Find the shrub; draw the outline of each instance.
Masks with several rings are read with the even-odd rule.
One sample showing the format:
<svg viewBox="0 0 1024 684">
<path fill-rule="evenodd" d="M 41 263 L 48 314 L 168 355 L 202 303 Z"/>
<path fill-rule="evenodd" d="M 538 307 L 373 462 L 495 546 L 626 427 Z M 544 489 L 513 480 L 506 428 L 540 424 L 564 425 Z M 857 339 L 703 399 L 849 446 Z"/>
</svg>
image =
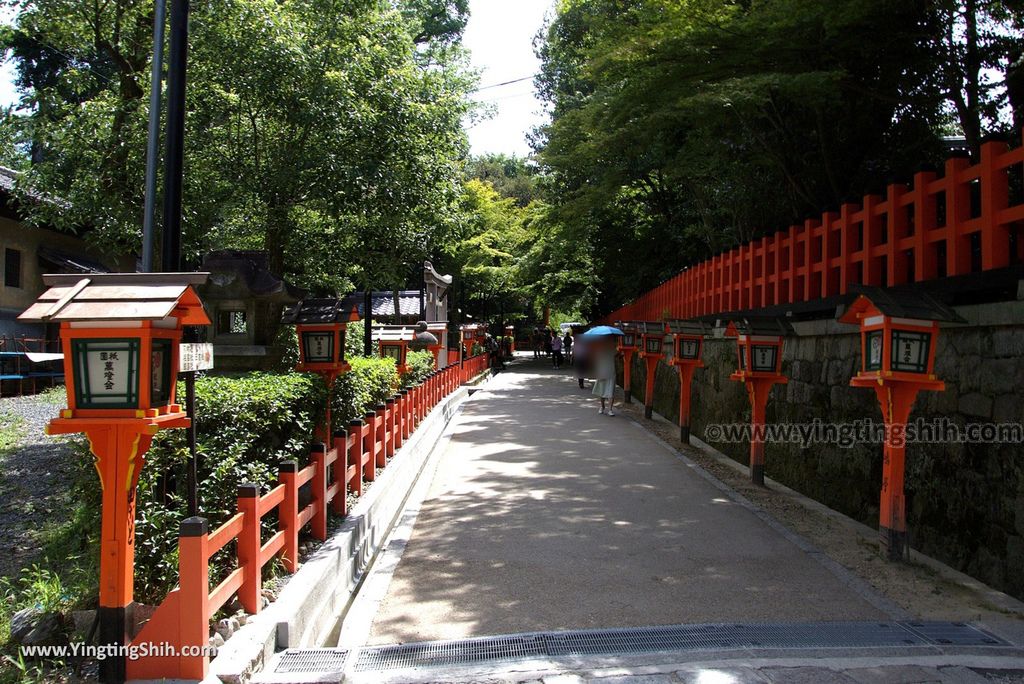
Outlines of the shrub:
<svg viewBox="0 0 1024 684">
<path fill-rule="evenodd" d="M 402 376 L 402 386 L 409 386 L 419 383 L 435 370 L 435 360 L 433 354 L 428 351 L 409 351 L 407 355 L 407 371 Z"/>
<path fill-rule="evenodd" d="M 238 484 L 255 483 L 265 491 L 275 483 L 280 462 L 293 458 L 305 464 L 314 428 L 322 420 L 327 388 L 315 374 L 253 372 L 236 376 L 200 376 L 196 382 L 197 408 L 197 464 L 200 514 L 215 528 L 235 512 Z M 135 599 L 147 603 L 159 604 L 178 581 L 177 551 L 179 523 L 187 516 L 185 467 L 188 456 L 186 430 L 162 430 L 153 441 L 140 476 L 136 502 Z M 101 494 L 86 439 L 73 440 L 75 463 L 69 484 L 76 493 L 75 505 L 58 525 L 43 531 L 45 562 L 68 594 L 68 605 L 87 607 L 94 605 L 98 571 Z M 352 371 L 335 382 L 333 401 L 336 425 L 343 426 L 393 395 L 400 381 L 392 359 L 351 357 Z M 229 545 L 211 560 L 211 583 L 219 582 L 234 565 L 233 545 Z M 5 592 L 30 596 L 47 582 L 20 587 L 0 586 L 0 600 Z M 425 366 L 421 354 L 413 357 L 417 374 Z M 9 617 L 0 612 L 0 632 Z M 35 569 L 33 576 L 46 578 Z"/>
<path fill-rule="evenodd" d="M 348 359 L 352 370 L 336 380 L 333 390 L 332 416 L 335 428 L 344 428 L 351 420 L 359 418 L 394 394 L 399 385 L 399 378 L 393 358 L 352 357 Z"/>
</svg>

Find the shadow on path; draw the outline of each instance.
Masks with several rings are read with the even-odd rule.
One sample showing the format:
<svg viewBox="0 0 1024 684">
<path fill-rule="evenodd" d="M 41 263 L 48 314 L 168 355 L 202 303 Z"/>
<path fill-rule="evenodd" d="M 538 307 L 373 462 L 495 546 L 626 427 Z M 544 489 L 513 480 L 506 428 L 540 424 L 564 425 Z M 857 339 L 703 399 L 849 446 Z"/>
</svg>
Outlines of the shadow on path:
<svg viewBox="0 0 1024 684">
<path fill-rule="evenodd" d="M 730 499 L 626 418 L 599 415 L 589 389 L 579 390 L 569 368 L 558 373 L 542 362 L 528 362 L 501 373 L 476 394 L 453 425 L 453 433 L 421 509 L 415 529 L 374 622 L 370 643 L 381 644 L 543 630 L 705 622 L 881 619 L 886 618 L 812 558 Z"/>
</svg>

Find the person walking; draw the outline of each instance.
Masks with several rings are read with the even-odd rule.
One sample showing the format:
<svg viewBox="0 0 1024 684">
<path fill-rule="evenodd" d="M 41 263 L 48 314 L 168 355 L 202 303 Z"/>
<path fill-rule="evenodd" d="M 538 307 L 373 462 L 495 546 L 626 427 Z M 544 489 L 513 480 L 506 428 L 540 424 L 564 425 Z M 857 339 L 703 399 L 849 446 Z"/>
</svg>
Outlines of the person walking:
<svg viewBox="0 0 1024 684">
<path fill-rule="evenodd" d="M 562 341 L 563 353 L 565 359 L 569 364 L 570 366 L 574 364 L 572 351 L 574 344 L 574 339 L 572 335 L 571 330 L 567 330 Z"/>
<path fill-rule="evenodd" d="M 614 416 L 614 399 L 616 372 L 615 359 L 616 352 L 614 338 L 605 337 L 588 343 L 588 350 L 594 371 L 595 383 L 592 391 L 593 395 L 599 397 L 601 406 L 599 413 Z"/>
<path fill-rule="evenodd" d="M 562 340 L 556 333 L 552 332 L 550 342 L 553 358 L 553 367 L 556 369 L 560 369 L 563 361 L 562 348 Z"/>
<path fill-rule="evenodd" d="M 584 390 L 584 383 L 588 373 L 589 368 L 588 347 L 587 339 L 582 336 L 573 346 L 573 350 L 572 363 L 575 370 L 579 388 Z"/>
</svg>

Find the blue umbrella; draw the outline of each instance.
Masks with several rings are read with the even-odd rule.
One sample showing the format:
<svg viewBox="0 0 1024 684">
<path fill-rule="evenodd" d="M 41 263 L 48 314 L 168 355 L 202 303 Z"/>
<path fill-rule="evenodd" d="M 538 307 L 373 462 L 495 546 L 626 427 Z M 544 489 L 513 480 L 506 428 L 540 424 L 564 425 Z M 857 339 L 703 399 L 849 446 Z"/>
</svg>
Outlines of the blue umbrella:
<svg viewBox="0 0 1024 684">
<path fill-rule="evenodd" d="M 603 325 L 601 326 L 597 326 L 587 331 L 580 336 L 583 337 L 592 337 L 615 336 L 624 336 L 624 333 L 620 329 L 610 326 Z"/>
</svg>

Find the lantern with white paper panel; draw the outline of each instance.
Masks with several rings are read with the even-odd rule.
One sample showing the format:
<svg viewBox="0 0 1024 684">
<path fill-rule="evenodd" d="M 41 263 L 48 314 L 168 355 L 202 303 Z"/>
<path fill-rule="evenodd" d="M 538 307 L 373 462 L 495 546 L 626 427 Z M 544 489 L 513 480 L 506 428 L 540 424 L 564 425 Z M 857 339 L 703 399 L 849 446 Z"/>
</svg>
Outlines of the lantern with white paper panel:
<svg viewBox="0 0 1024 684">
<path fill-rule="evenodd" d="M 18 319 L 24 322 L 60 323 L 68 407 L 46 425 L 47 434 L 86 433 L 102 489 L 102 506 L 99 593 L 99 645 L 124 646 L 130 642 L 132 625 L 135 511 L 137 482 L 153 437 L 162 429 L 188 427 L 190 420 L 175 399 L 182 326 L 205 326 L 211 323 L 193 286 L 207 282 L 207 273 L 45 275 L 42 282 L 49 287 Z M 124 659 L 107 666 L 115 679 L 124 676 Z"/>
<path fill-rule="evenodd" d="M 689 444 L 690 429 L 691 387 L 695 370 L 704 366 L 701 359 L 704 340 L 708 332 L 706 324 L 698 320 L 670 320 L 666 324 L 670 337 L 673 353 L 669 363 L 676 368 L 679 376 L 680 390 L 679 413 L 680 441 Z"/>
<path fill-rule="evenodd" d="M 661 322 L 637 322 L 635 326 L 640 338 L 641 345 L 639 354 L 640 358 L 644 360 L 646 369 L 645 388 L 645 417 L 649 419 L 653 417 L 653 400 L 656 374 L 659 363 L 665 356 L 664 352 L 666 331 L 666 325 Z"/>
<path fill-rule="evenodd" d="M 737 370 L 729 376 L 731 380 L 744 383 L 751 406 L 750 475 L 754 483 L 764 486 L 765 464 L 763 429 L 766 418 L 766 405 L 772 387 L 777 384 L 786 384 L 789 380 L 781 373 L 784 338 L 794 333 L 792 326 L 783 318 L 738 317 L 730 320 L 726 328 L 725 336 L 737 338 Z"/>
<path fill-rule="evenodd" d="M 352 301 L 333 298 L 308 298 L 300 301 L 286 309 L 282 316 L 282 323 L 295 326 L 298 340 L 299 361 L 295 367 L 297 371 L 315 373 L 322 377 L 329 390 L 338 376 L 349 371 L 350 367 L 345 358 L 347 323 L 359 319 L 357 304 Z M 330 443 L 333 434 L 331 424 L 331 402 L 328 396 L 324 426 L 320 437 L 324 443 Z"/>
<path fill-rule="evenodd" d="M 850 386 L 871 388 L 876 392 L 886 426 L 879 528 L 881 545 L 886 556 L 893 561 L 903 558 L 907 550 L 907 542 L 904 488 L 905 441 L 902 436 L 918 391 L 944 391 L 945 385 L 934 374 L 935 356 L 940 323 L 961 323 L 966 322 L 951 309 L 919 289 L 906 287 L 887 289 L 857 286 L 852 288 L 855 298 L 838 321 L 859 326 L 861 339 L 861 371 L 851 379 Z"/>
<path fill-rule="evenodd" d="M 415 329 L 408 326 L 383 325 L 374 327 L 373 337 L 377 340 L 380 358 L 390 358 L 394 360 L 397 370 L 401 375 L 408 371 L 407 358 L 408 348 L 415 336 Z"/>
</svg>

